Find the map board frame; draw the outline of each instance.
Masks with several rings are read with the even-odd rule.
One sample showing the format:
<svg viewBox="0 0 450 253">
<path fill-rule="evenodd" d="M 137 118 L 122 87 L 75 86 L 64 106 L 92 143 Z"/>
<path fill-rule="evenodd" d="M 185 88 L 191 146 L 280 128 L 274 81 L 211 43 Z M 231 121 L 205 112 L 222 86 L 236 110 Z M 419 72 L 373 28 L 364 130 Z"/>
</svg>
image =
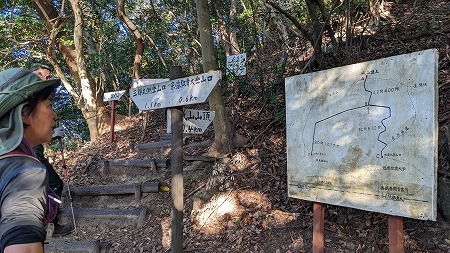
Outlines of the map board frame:
<svg viewBox="0 0 450 253">
<path fill-rule="evenodd" d="M 438 123 L 437 118 L 438 92 L 437 87 L 438 71 L 438 54 L 436 48 L 422 51 L 365 62 L 286 78 L 285 86 L 286 98 L 286 128 L 287 152 L 288 196 L 311 201 L 424 220 L 436 220 L 437 143 Z"/>
</svg>

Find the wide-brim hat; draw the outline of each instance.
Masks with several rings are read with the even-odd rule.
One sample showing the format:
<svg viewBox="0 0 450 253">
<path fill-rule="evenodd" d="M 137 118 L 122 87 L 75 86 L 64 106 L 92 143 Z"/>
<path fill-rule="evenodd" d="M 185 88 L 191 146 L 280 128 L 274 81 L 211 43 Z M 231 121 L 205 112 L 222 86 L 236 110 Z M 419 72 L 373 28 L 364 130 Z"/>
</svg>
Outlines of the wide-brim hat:
<svg viewBox="0 0 450 253">
<path fill-rule="evenodd" d="M 50 86 L 57 87 L 60 83 L 60 79 L 41 80 L 38 76 L 28 69 L 16 68 L 0 71 L 0 156 L 11 151 L 19 145 L 23 137 L 22 109 L 26 100 L 34 95 L 38 92 Z"/>
</svg>

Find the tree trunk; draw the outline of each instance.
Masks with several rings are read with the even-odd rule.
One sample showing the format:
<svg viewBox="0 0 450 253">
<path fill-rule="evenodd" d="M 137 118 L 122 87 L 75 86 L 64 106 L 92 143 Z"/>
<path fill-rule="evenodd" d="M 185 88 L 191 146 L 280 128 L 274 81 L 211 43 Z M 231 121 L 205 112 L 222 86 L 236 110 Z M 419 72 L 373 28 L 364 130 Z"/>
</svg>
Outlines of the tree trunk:
<svg viewBox="0 0 450 253">
<path fill-rule="evenodd" d="M 55 69 L 58 76 L 62 81 L 65 87 L 77 103 L 77 104 L 88 124 L 91 140 L 98 138 L 99 134 L 97 120 L 97 110 L 102 108 L 103 104 L 99 104 L 97 97 L 102 97 L 102 94 L 98 93 L 94 79 L 90 75 L 84 63 L 84 58 L 82 40 L 82 34 L 83 30 L 82 23 L 82 13 L 76 0 L 77 17 L 80 27 L 74 26 L 80 30 L 74 32 L 74 45 L 62 43 L 61 38 L 70 37 L 63 28 L 65 22 L 69 19 L 63 14 L 59 15 L 52 1 L 48 0 L 33 0 L 33 5 L 42 20 L 45 21 L 45 28 L 49 33 L 49 46 L 45 49 L 47 58 Z M 57 61 L 56 52 L 57 47 L 70 71 L 74 84 L 81 93 L 77 93 L 76 89 L 72 85 L 66 78 L 62 70 Z M 79 61 L 81 61 L 82 66 L 80 68 Z M 80 51 L 83 55 L 77 55 Z M 79 73 L 81 68 L 82 74 Z M 75 16 L 75 7 L 74 14 Z"/>
<path fill-rule="evenodd" d="M 215 134 L 214 142 L 208 153 L 211 156 L 217 157 L 231 152 L 232 148 L 231 124 L 224 105 L 221 87 L 218 83 L 209 95 L 209 103 L 211 110 L 215 111 L 215 117 L 213 123 Z M 202 55 L 203 71 L 207 72 L 211 70 L 217 70 L 217 63 L 214 52 L 214 46 L 212 36 L 212 31 L 208 5 L 207 0 L 197 0 L 196 3 L 200 37 L 200 41 L 202 46 Z"/>
<path fill-rule="evenodd" d="M 235 0 L 231 0 L 230 7 L 230 14 L 229 19 L 230 17 L 230 30 L 229 34 L 231 49 L 231 53 L 232 55 L 237 54 L 241 53 L 240 52 L 239 44 L 238 43 L 236 33 L 236 25 L 237 5 L 237 1 Z"/>
<path fill-rule="evenodd" d="M 74 43 L 76 55 L 76 60 L 81 86 L 81 90 L 84 103 L 83 114 L 86 119 L 90 134 L 90 140 L 97 140 L 100 136 L 97 126 L 97 102 L 94 97 L 94 93 L 87 73 L 86 66 L 84 59 L 83 44 L 83 27 L 82 14 L 79 0 L 70 0 L 74 14 L 75 19 L 74 30 Z"/>
<path fill-rule="evenodd" d="M 222 17 L 221 9 L 218 4 L 217 0 L 213 0 L 215 1 L 211 1 L 211 3 L 213 7 L 214 12 L 214 16 L 217 21 L 218 24 L 218 28 L 220 32 L 220 41 L 221 41 L 224 48 L 225 54 L 227 56 L 231 55 L 231 46 L 228 32 L 226 28 L 226 24 Z"/>
<path fill-rule="evenodd" d="M 313 31 L 313 38 L 314 42 L 313 46 L 314 50 L 314 57 L 316 61 L 320 63 L 321 62 L 323 58 L 322 47 L 322 36 L 323 30 L 321 29 L 321 25 L 318 17 L 317 8 L 317 2 L 312 0 L 306 0 L 306 3 L 308 8 L 308 12 L 312 23 Z"/>
<path fill-rule="evenodd" d="M 130 29 L 134 36 L 136 40 L 137 46 L 134 59 L 134 65 L 133 72 L 134 78 L 139 79 L 142 77 L 142 72 L 141 67 L 142 57 L 144 50 L 144 43 L 143 38 L 141 34 L 137 29 L 133 22 L 126 16 L 124 8 L 124 1 L 122 0 L 117 0 L 117 10 L 119 19 Z"/>
</svg>

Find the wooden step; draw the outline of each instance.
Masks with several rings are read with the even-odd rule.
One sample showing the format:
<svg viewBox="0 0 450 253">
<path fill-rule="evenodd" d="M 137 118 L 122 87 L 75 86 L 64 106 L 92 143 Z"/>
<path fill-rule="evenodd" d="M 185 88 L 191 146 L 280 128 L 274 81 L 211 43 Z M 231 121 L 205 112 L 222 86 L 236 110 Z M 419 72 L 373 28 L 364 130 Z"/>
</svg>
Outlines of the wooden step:
<svg viewBox="0 0 450 253">
<path fill-rule="evenodd" d="M 131 206 L 136 207 L 140 207 L 143 194 L 148 193 L 157 193 L 161 191 L 161 184 L 158 182 L 144 182 L 146 183 L 134 184 L 110 185 L 88 186 L 81 186 L 71 187 L 71 194 L 73 201 L 74 207 L 95 208 L 112 208 L 129 207 Z M 67 206 L 69 200 L 68 197 L 68 191 L 66 187 L 63 192 L 63 205 Z"/>
<path fill-rule="evenodd" d="M 165 141 L 153 142 L 149 143 L 139 144 L 137 146 L 138 149 L 151 149 L 166 148 L 170 148 L 171 146 L 171 140 L 163 140 Z"/>
<path fill-rule="evenodd" d="M 101 243 L 100 240 L 80 241 L 75 240 L 59 239 L 52 238 L 51 242 L 44 245 L 45 253 L 62 253 L 60 252 L 68 253 L 107 253 L 109 246 L 107 243 Z"/>
<path fill-rule="evenodd" d="M 129 210 L 127 209 L 98 209 L 78 208 L 74 208 L 74 213 L 76 225 L 81 227 L 85 226 L 86 227 L 102 225 L 106 225 L 109 227 L 120 227 L 126 225 L 136 225 L 137 227 L 141 227 L 145 221 L 147 214 L 147 209 L 142 207 L 141 208 Z M 72 216 L 72 212 L 70 207 L 68 208 L 62 208 L 59 215 L 61 224 L 73 224 Z"/>
</svg>

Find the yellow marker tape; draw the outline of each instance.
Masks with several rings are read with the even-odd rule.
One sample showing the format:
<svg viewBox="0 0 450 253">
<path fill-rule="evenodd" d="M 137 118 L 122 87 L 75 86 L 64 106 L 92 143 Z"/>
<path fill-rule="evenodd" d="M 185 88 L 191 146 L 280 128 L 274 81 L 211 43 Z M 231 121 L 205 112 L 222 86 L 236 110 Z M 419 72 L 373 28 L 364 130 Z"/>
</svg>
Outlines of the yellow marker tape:
<svg viewBox="0 0 450 253">
<path fill-rule="evenodd" d="M 162 186 L 161 185 L 160 190 L 164 192 L 169 192 L 170 190 L 171 189 L 167 186 Z"/>
</svg>

